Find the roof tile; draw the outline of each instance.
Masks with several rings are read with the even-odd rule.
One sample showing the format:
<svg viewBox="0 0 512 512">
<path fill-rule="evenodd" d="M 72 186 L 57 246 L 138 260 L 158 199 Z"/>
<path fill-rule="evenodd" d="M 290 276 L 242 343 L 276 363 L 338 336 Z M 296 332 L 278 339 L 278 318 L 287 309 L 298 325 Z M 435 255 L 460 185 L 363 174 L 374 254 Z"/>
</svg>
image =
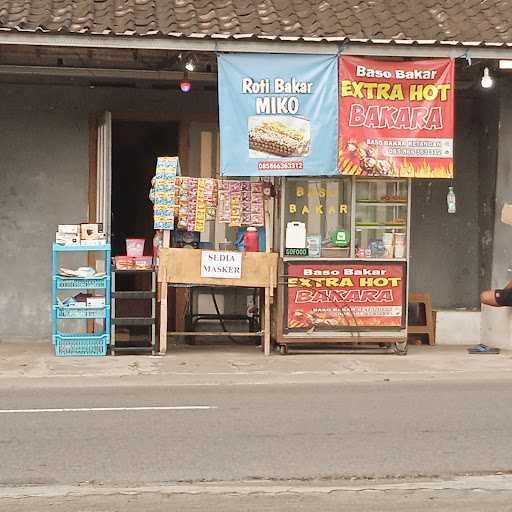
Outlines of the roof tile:
<svg viewBox="0 0 512 512">
<path fill-rule="evenodd" d="M 512 42 L 512 0 L 424 0 L 420 2 L 411 0 L 20 0 L 0 0 L 0 30 L 18 30 L 80 33 L 108 33 L 114 35 L 132 34 L 139 37 L 148 33 L 174 37 L 178 34 L 191 37 L 223 36 L 230 37 L 242 34 L 251 34 L 257 37 L 345 38 L 362 40 L 431 41 L 454 43 L 476 41 L 494 44 Z"/>
</svg>

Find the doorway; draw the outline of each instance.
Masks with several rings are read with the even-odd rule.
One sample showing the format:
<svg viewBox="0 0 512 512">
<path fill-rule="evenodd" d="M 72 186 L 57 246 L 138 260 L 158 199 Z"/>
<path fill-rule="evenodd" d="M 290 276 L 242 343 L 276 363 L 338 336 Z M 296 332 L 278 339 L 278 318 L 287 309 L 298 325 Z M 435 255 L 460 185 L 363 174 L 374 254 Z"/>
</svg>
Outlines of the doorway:
<svg viewBox="0 0 512 512">
<path fill-rule="evenodd" d="M 178 154 L 178 139 L 179 127 L 177 122 L 117 121 L 113 119 L 112 124 L 112 159 L 111 234 L 112 252 L 113 256 L 126 254 L 126 237 L 145 238 L 145 247 L 144 254 L 152 256 L 152 242 L 154 233 L 153 224 L 153 206 L 148 197 L 151 185 L 151 179 L 154 175 L 158 156 L 173 156 Z"/>
</svg>

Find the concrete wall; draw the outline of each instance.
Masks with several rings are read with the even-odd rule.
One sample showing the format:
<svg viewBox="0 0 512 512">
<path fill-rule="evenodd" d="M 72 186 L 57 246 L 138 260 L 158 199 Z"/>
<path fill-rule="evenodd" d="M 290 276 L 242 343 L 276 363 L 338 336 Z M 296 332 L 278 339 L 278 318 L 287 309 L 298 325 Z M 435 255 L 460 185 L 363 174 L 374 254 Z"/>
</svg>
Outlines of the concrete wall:
<svg viewBox="0 0 512 512">
<path fill-rule="evenodd" d="M 480 242 L 479 213 L 479 151 L 480 131 L 477 106 L 477 99 L 460 94 L 456 103 L 455 176 L 453 183 L 447 180 L 413 180 L 412 196 L 410 287 L 413 292 L 431 294 L 435 309 L 479 308 L 479 264 Z M 446 199 L 448 187 L 453 184 L 458 205 L 456 214 L 448 214 Z"/>
<path fill-rule="evenodd" d="M 492 288 L 503 288 L 512 278 L 512 226 L 501 223 L 501 211 L 505 203 L 512 203 L 512 97 L 505 92 L 512 87 L 511 81 L 503 81 L 499 84 L 500 96 L 500 103 L 499 108 L 500 116 L 496 189 L 494 232 L 492 243 L 492 276 L 490 284 Z M 481 337 L 483 342 L 502 347 L 510 347 L 512 343 L 512 308 L 497 308 L 482 306 L 482 322 Z"/>
<path fill-rule="evenodd" d="M 87 217 L 89 113 L 110 110 L 116 112 L 216 112 L 217 106 L 216 92 L 183 94 L 177 92 L 122 88 L 0 85 L 3 103 L 0 119 L 1 138 L 0 143 L 0 245 L 4 267 L 0 270 L 0 336 L 49 336 L 50 330 L 50 245 L 57 223 L 84 221 Z M 411 290 L 432 294 L 437 309 L 478 308 L 478 295 L 483 282 L 490 281 L 490 245 L 496 255 L 493 260 L 494 282 L 502 284 L 508 277 L 506 270 L 512 261 L 508 243 L 512 227 L 496 225 L 498 237 L 492 242 L 494 178 L 492 152 L 495 142 L 492 108 L 479 99 L 460 94 L 455 115 L 457 120 L 455 150 L 457 215 L 448 215 L 446 207 L 447 180 L 417 180 L 413 184 Z M 512 185 L 507 174 L 510 170 L 512 146 L 503 143 L 500 159 L 499 203 L 512 200 Z M 501 140 L 510 140 L 512 119 L 508 113 L 508 126 L 502 127 Z"/>
<path fill-rule="evenodd" d="M 0 239 L 2 262 L 0 269 L 0 336 L 23 336 L 46 337 L 50 335 L 51 269 L 50 245 L 58 223 L 77 223 L 87 220 L 89 114 L 106 110 L 117 112 L 215 112 L 217 108 L 216 92 L 193 92 L 188 95 L 173 91 L 119 88 L 10 85 L 0 84 L 2 107 L 0 114 Z"/>
</svg>

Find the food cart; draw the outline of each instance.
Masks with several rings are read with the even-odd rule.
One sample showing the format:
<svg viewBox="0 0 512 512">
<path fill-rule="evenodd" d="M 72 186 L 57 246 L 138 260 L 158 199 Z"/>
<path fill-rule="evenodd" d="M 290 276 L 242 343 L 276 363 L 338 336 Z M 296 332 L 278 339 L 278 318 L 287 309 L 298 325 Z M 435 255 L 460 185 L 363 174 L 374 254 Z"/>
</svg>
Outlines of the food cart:
<svg viewBox="0 0 512 512">
<path fill-rule="evenodd" d="M 276 221 L 279 233 L 280 268 L 276 319 L 276 341 L 282 354 L 286 353 L 290 345 L 335 344 L 339 343 L 391 347 L 400 355 L 407 352 L 407 293 L 410 221 L 410 179 L 350 177 L 282 178 L 280 201 Z"/>
</svg>

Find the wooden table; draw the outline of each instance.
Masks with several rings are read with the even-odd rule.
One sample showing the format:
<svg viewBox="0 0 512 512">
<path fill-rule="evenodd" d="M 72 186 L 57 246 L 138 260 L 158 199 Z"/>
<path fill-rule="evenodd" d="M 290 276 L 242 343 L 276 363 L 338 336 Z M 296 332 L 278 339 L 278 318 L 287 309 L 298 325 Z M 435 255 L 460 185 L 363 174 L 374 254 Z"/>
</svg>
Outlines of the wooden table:
<svg viewBox="0 0 512 512">
<path fill-rule="evenodd" d="M 258 333 L 233 333 L 229 332 L 199 333 L 203 335 L 255 336 L 259 334 L 263 339 L 263 347 L 265 355 L 270 355 L 271 345 L 271 335 L 270 306 L 273 301 L 274 292 L 277 282 L 278 253 L 248 252 L 242 254 L 242 264 L 241 275 L 240 279 L 201 277 L 201 250 L 195 249 L 169 248 L 161 248 L 159 252 L 159 264 L 158 281 L 160 285 L 160 353 L 164 354 L 167 350 L 167 335 L 197 335 L 197 332 L 173 332 L 167 333 L 167 289 L 169 284 L 192 284 L 207 286 L 232 286 L 265 289 L 265 300 L 263 320 L 263 330 Z"/>
</svg>

